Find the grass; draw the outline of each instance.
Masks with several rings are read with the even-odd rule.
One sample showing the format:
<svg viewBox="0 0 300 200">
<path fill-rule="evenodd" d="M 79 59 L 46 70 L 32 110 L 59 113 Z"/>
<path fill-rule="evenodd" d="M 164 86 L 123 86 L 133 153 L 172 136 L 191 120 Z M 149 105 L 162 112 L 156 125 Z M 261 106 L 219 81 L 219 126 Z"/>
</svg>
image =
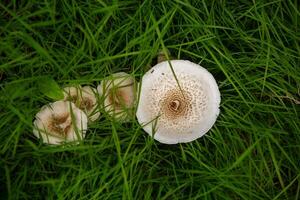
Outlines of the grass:
<svg viewBox="0 0 300 200">
<path fill-rule="evenodd" d="M 78 1 L 72 0 L 14 1 L 0 2 L 0 189 L 1 199 L 206 199 L 300 199 L 300 56 L 300 6 L 297 0 L 255 1 L 194 1 L 190 0 L 158 1 Z M 213 74 L 217 80 L 222 95 L 221 112 L 215 125 L 204 137 L 188 144 L 166 145 L 156 142 L 143 131 L 136 120 L 123 124 L 112 121 L 103 113 L 99 122 L 92 125 L 84 142 L 78 146 L 62 147 L 51 147 L 43 144 L 32 135 L 32 121 L 41 106 L 53 101 L 38 88 L 44 79 L 53 79 L 61 86 L 78 83 L 96 86 L 100 81 L 113 72 L 125 71 L 135 76 L 137 80 L 153 65 L 160 49 L 168 49 L 175 58 L 186 59 L 199 63 Z"/>
</svg>

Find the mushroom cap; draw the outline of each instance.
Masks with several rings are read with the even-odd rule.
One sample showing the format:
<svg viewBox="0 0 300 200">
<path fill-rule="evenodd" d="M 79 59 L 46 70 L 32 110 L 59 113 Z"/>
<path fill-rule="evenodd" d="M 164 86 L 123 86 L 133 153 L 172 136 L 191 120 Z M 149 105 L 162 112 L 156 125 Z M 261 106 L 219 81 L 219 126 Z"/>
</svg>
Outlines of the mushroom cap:
<svg viewBox="0 0 300 200">
<path fill-rule="evenodd" d="M 74 105 L 72 102 L 66 101 L 57 101 L 44 106 L 43 106 L 40 111 L 36 114 L 34 124 L 33 134 L 38 138 L 41 138 L 44 143 L 53 144 L 60 144 L 64 142 L 68 142 L 77 141 L 84 138 L 87 128 L 87 117 L 85 113 Z"/>
<path fill-rule="evenodd" d="M 64 100 L 70 101 L 74 103 L 77 107 L 84 111 L 87 115 L 90 122 L 91 121 L 92 122 L 97 120 L 98 119 L 100 115 L 100 111 L 98 109 L 98 105 L 96 96 L 97 92 L 98 91 L 94 88 L 90 86 L 86 86 L 82 87 L 79 84 L 78 86 L 74 86 L 68 87 L 63 88 L 64 94 Z"/>
<path fill-rule="evenodd" d="M 212 127 L 216 120 L 219 113 L 220 95 L 217 83 L 212 75 L 204 68 L 197 64 L 184 60 L 172 60 L 170 62 L 177 78 L 178 82 L 176 80 L 169 64 L 167 60 L 156 65 L 152 68 L 143 76 L 140 94 L 139 102 L 136 115 L 139 122 L 147 133 L 162 143 L 171 144 L 190 142 L 204 135 Z"/>
<path fill-rule="evenodd" d="M 124 72 L 120 72 L 114 74 L 102 81 L 100 85 L 98 85 L 97 89 L 99 94 L 103 99 L 103 106 L 106 112 L 114 118 L 120 121 L 128 121 L 133 114 L 133 108 L 135 101 L 135 79 L 130 75 Z"/>
<path fill-rule="evenodd" d="M 94 88 L 90 86 L 86 86 L 82 87 L 82 93 L 83 103 L 86 98 L 91 102 L 91 104 L 88 108 L 86 105 L 85 109 L 90 121 L 95 121 L 99 118 L 100 114 L 100 112 L 98 108 L 98 104 L 96 96 L 97 92 L 98 91 Z"/>
</svg>

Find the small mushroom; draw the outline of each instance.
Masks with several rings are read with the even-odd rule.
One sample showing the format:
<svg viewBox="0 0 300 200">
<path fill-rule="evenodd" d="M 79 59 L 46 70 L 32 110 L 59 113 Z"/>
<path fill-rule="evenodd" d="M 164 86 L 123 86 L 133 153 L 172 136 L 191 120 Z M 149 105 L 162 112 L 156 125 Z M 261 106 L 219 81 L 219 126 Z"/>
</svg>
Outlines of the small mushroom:
<svg viewBox="0 0 300 200">
<path fill-rule="evenodd" d="M 71 142 L 80 140 L 84 138 L 87 128 L 87 117 L 85 113 L 74 105 L 72 102 L 66 101 L 57 101 L 44 106 L 43 106 L 40 111 L 36 114 L 34 124 L 33 134 L 38 138 L 41 138 L 44 143 L 53 144 L 60 144 L 64 142 Z"/>
<path fill-rule="evenodd" d="M 136 115 L 139 122 L 147 133 L 162 143 L 170 144 L 190 142 L 204 135 L 212 127 L 216 120 L 219 113 L 220 95 L 217 83 L 212 75 L 204 68 L 197 64 L 183 60 L 173 60 L 159 63 L 147 72 L 142 78 L 140 90 L 140 97 Z M 171 71 L 172 66 L 174 73 Z"/>
<path fill-rule="evenodd" d="M 166 54 L 165 54 L 163 50 L 160 50 L 158 54 L 157 55 L 157 63 L 160 63 L 169 59 L 167 59 L 168 56 L 171 61 L 173 58 L 172 56 L 171 58 L 171 55 L 168 49 L 166 49 L 167 56 Z"/>
<path fill-rule="evenodd" d="M 99 95 L 103 97 L 103 104 L 105 111 L 118 120 L 123 121 L 128 121 L 133 115 L 133 108 L 135 100 L 135 82 L 134 78 L 130 75 L 124 72 L 120 72 L 111 75 L 110 77 L 105 79 L 101 83 L 97 88 Z"/>
<path fill-rule="evenodd" d="M 100 114 L 98 107 L 96 96 L 97 91 L 96 89 L 89 86 L 83 86 L 85 87 L 77 86 L 74 86 L 70 87 L 66 87 L 62 90 L 64 90 L 64 100 L 65 100 L 73 102 L 76 106 L 82 110 L 87 114 L 89 121 L 93 122 L 99 118 Z"/>
</svg>

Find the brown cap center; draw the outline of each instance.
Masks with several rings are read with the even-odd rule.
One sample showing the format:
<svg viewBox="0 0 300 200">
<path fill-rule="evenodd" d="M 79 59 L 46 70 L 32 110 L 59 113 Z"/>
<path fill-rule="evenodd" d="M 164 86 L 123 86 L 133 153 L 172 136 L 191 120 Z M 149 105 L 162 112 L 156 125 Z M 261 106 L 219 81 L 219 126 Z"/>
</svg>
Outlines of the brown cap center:
<svg viewBox="0 0 300 200">
<path fill-rule="evenodd" d="M 118 109 L 125 106 L 126 104 L 126 99 L 127 101 L 126 95 L 122 90 L 114 89 L 110 89 L 108 97 L 110 104 L 112 104 L 117 109 Z"/>
<path fill-rule="evenodd" d="M 169 109 L 174 110 L 172 111 L 176 111 L 180 109 L 181 103 L 179 100 L 174 100 L 170 102 L 169 105 Z"/>
<path fill-rule="evenodd" d="M 49 130 L 57 135 L 62 136 L 66 136 L 68 133 L 71 127 L 71 123 L 72 123 L 70 118 L 70 114 L 69 113 L 65 113 L 59 116 L 57 116 L 53 115 L 50 122 L 48 126 Z"/>
<path fill-rule="evenodd" d="M 187 92 L 184 92 L 184 97 L 182 93 L 179 89 L 175 89 L 168 91 L 162 99 L 160 104 L 161 106 L 161 114 L 162 114 L 169 119 L 176 119 L 182 117 L 184 117 L 188 112 L 191 106 L 190 95 L 189 96 Z"/>
<path fill-rule="evenodd" d="M 76 104 L 77 98 L 78 98 L 77 95 L 68 95 L 68 98 L 67 96 L 66 100 L 71 102 L 75 104 Z"/>
<path fill-rule="evenodd" d="M 88 111 L 92 109 L 94 104 L 93 103 L 91 99 L 87 98 L 83 98 L 81 102 L 80 103 L 79 108 L 83 110 L 87 110 Z"/>
</svg>

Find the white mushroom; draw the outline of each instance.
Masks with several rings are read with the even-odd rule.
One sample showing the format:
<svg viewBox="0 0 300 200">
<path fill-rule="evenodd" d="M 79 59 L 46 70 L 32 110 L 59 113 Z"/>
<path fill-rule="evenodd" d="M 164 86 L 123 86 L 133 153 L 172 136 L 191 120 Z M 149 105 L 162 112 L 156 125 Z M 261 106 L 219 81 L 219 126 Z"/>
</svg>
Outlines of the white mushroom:
<svg viewBox="0 0 300 200">
<path fill-rule="evenodd" d="M 140 97 L 136 115 L 139 122 L 147 133 L 162 143 L 170 144 L 190 142 L 204 135 L 214 124 L 219 113 L 220 95 L 217 83 L 212 75 L 204 68 L 197 64 L 183 60 L 173 60 L 169 62 L 167 61 L 157 64 L 144 75 L 141 82 L 141 86 Z M 171 69 L 172 65 L 176 78 Z"/>
<path fill-rule="evenodd" d="M 36 137 L 41 138 L 44 143 L 53 144 L 60 144 L 64 142 L 68 142 L 77 141 L 83 139 L 85 135 L 87 128 L 87 117 L 85 113 L 74 105 L 72 102 L 66 101 L 57 101 L 44 106 L 43 106 L 40 111 L 36 114 L 34 123 L 34 127 L 33 132 Z"/>
<path fill-rule="evenodd" d="M 89 86 L 83 86 L 85 87 L 78 86 L 74 86 L 72 87 L 66 87 L 62 90 L 64 90 L 64 100 L 70 101 L 74 103 L 77 107 L 84 111 L 87 115 L 89 120 L 92 122 L 98 119 L 100 115 L 100 111 L 98 110 L 98 106 L 96 96 L 95 94 L 97 93 L 96 89 Z"/>
<path fill-rule="evenodd" d="M 97 88 L 98 92 L 103 98 L 103 104 L 105 111 L 118 120 L 122 121 L 126 121 L 133 116 L 133 108 L 135 100 L 135 82 L 134 78 L 130 75 L 124 72 L 120 72 L 111 75 L 110 77 L 105 79 L 101 83 Z"/>
</svg>

